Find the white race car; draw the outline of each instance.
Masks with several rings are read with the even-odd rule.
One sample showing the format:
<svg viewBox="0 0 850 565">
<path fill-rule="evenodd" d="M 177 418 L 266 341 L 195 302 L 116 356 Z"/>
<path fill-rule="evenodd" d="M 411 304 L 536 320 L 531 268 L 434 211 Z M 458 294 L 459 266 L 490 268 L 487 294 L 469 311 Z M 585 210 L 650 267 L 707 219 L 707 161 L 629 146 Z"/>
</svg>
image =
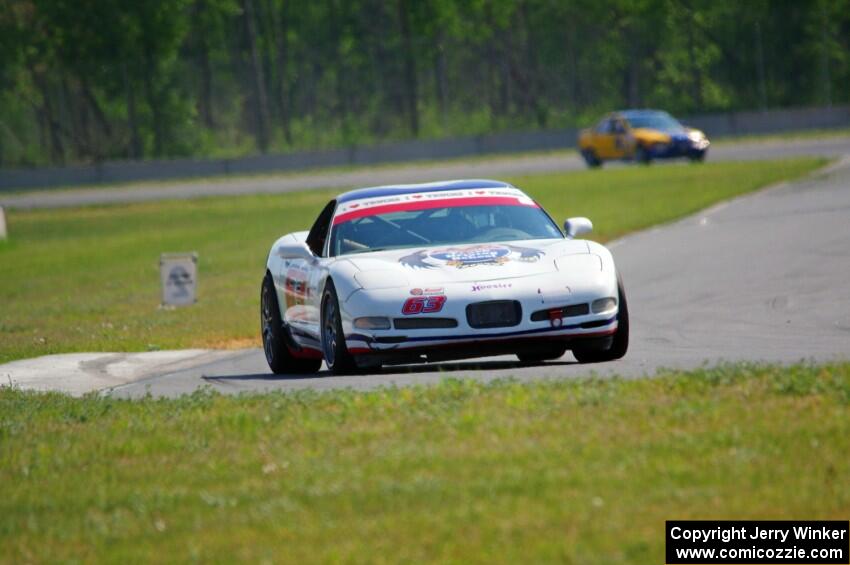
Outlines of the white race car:
<svg viewBox="0 0 850 565">
<path fill-rule="evenodd" d="M 569 348 L 580 363 L 620 359 L 628 348 L 629 320 L 625 293 L 610 252 L 598 243 L 574 238 L 593 229 L 588 218 L 571 218 L 564 223 L 565 234 L 534 200 L 510 184 L 486 180 L 466 180 L 427 184 L 376 187 L 346 192 L 327 204 L 310 230 L 281 236 L 271 248 L 261 291 L 261 326 L 265 356 L 274 374 L 318 372 L 323 359 L 331 371 L 338 374 L 390 364 L 420 363 L 515 353 L 523 363 L 560 358 Z"/>
</svg>

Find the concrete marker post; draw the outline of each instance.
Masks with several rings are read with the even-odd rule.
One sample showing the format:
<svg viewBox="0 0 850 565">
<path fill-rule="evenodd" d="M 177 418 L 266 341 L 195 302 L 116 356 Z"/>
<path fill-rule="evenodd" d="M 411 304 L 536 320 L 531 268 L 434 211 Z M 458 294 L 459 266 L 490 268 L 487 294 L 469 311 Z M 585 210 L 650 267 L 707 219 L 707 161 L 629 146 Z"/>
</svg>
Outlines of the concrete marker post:
<svg viewBox="0 0 850 565">
<path fill-rule="evenodd" d="M 5 215 L 4 208 L 0 205 L 0 240 L 4 240 L 8 237 L 6 220 Z"/>
<path fill-rule="evenodd" d="M 196 252 L 189 253 L 163 253 L 160 257 L 160 273 L 162 296 L 162 305 L 168 307 L 193 305 L 197 300 L 197 268 L 198 256 Z"/>
</svg>

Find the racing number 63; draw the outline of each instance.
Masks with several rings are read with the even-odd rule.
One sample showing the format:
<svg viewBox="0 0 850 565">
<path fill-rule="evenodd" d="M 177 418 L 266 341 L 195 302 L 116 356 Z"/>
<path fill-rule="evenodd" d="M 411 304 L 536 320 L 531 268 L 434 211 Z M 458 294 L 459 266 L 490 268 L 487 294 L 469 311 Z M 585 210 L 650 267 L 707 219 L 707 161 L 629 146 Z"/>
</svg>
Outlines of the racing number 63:
<svg viewBox="0 0 850 565">
<path fill-rule="evenodd" d="M 419 296 L 410 298 L 406 300 L 401 311 L 405 315 L 411 315 L 423 313 L 432 313 L 441 311 L 446 300 L 446 297 L 442 295 L 437 295 L 433 296 Z"/>
</svg>

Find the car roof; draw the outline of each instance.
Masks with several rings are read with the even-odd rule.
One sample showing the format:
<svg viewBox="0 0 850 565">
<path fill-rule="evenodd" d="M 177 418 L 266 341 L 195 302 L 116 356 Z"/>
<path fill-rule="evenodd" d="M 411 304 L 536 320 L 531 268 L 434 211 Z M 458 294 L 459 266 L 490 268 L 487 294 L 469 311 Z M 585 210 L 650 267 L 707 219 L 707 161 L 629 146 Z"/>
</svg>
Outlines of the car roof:
<svg viewBox="0 0 850 565">
<path fill-rule="evenodd" d="M 516 188 L 511 184 L 501 181 L 482 179 L 468 179 L 416 184 L 405 184 L 380 186 L 358 189 L 341 194 L 336 199 L 338 203 L 342 203 L 360 199 L 414 193 L 483 188 Z"/>
<path fill-rule="evenodd" d="M 627 109 L 615 112 L 611 115 L 617 115 L 629 119 L 636 117 L 645 116 L 656 114 L 668 114 L 667 112 L 662 110 L 648 109 Z"/>
</svg>

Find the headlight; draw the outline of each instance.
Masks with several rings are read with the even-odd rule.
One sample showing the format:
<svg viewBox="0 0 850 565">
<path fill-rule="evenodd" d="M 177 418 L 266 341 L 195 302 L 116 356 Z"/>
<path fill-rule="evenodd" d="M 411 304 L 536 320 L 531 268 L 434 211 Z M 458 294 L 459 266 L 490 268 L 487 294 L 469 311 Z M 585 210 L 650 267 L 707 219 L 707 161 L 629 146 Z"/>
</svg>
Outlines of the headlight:
<svg viewBox="0 0 850 565">
<path fill-rule="evenodd" d="M 390 320 L 386 317 L 362 317 L 354 319 L 354 327 L 359 329 L 374 330 L 383 330 L 390 329 Z"/>
<path fill-rule="evenodd" d="M 688 138 L 694 148 L 702 150 L 708 147 L 710 143 L 703 132 L 698 130 L 691 130 L 688 134 Z"/>
<path fill-rule="evenodd" d="M 592 301 L 591 309 L 594 314 L 598 314 L 612 310 L 617 306 L 617 300 L 612 297 L 608 297 L 600 299 Z"/>
</svg>

